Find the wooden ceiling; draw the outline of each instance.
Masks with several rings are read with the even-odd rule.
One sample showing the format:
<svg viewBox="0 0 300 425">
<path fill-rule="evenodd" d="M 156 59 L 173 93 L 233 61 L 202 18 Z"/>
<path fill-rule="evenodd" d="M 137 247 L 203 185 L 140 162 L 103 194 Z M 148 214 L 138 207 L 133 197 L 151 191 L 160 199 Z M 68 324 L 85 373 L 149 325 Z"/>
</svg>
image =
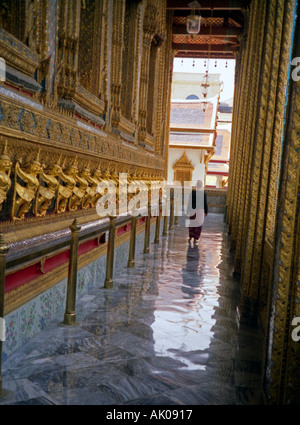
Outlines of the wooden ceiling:
<svg viewBox="0 0 300 425">
<path fill-rule="evenodd" d="M 197 15 L 201 14 L 201 26 L 199 34 L 195 35 L 188 34 L 186 28 L 186 18 L 193 10 L 189 5 L 193 0 L 167 0 L 167 9 L 173 12 L 173 35 L 172 37 L 173 47 L 176 51 L 176 57 L 204 58 L 208 57 L 218 59 L 222 58 L 227 59 L 231 59 L 235 58 L 235 53 L 239 48 L 242 32 L 243 34 L 245 8 L 249 6 L 250 0 L 197 0 L 201 7 L 195 10 Z"/>
</svg>

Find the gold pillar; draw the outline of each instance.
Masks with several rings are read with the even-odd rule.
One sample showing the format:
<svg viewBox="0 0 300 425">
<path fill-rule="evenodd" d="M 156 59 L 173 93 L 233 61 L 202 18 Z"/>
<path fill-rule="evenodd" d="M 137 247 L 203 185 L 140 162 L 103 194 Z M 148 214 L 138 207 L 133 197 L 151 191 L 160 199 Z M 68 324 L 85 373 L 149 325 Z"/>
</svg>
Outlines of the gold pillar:
<svg viewBox="0 0 300 425">
<path fill-rule="evenodd" d="M 160 224 L 161 214 L 161 200 L 159 200 L 158 207 L 157 215 L 156 220 L 155 238 L 154 241 L 155 244 L 159 243 Z"/>
<path fill-rule="evenodd" d="M 230 161 L 228 185 L 227 206 L 227 215 L 228 229 L 230 234 L 232 233 L 232 229 L 234 225 L 234 204 L 236 200 L 236 194 L 237 190 L 236 187 L 239 170 L 238 158 L 240 146 L 239 135 L 241 121 L 242 117 L 241 113 L 242 109 L 242 102 L 244 94 L 244 86 L 246 82 L 245 77 L 245 72 L 247 65 L 248 51 L 247 38 L 249 30 L 249 17 L 250 13 L 248 9 L 245 13 L 245 21 L 244 32 L 241 41 L 241 46 L 238 59 L 238 63 L 236 68 L 235 81 L 234 103 L 231 142 Z"/>
<path fill-rule="evenodd" d="M 110 217 L 109 233 L 109 237 L 108 241 L 107 250 L 106 272 L 106 276 L 104 286 L 107 290 L 113 288 L 113 277 L 114 255 L 115 236 L 116 230 L 116 217 Z"/>
<path fill-rule="evenodd" d="M 166 215 L 164 216 L 163 225 L 163 229 L 162 236 L 166 236 L 167 235 L 168 221 L 168 216 Z"/>
<path fill-rule="evenodd" d="M 71 2 L 67 2 L 60 0 L 60 21 L 58 39 L 59 37 L 59 47 L 57 57 L 58 72 L 56 78 L 58 81 L 58 86 L 57 88 L 59 96 L 69 98 L 74 96 L 78 82 L 78 54 L 80 22 L 80 18 L 81 4 L 80 0 L 75 0 Z"/>
<path fill-rule="evenodd" d="M 174 220 L 174 190 L 172 187 L 170 190 L 170 202 L 171 200 L 170 212 L 169 229 L 170 230 L 174 229 L 173 228 Z"/>
<path fill-rule="evenodd" d="M 145 227 L 144 246 L 144 252 L 145 254 L 149 253 L 150 232 L 151 218 L 151 206 L 149 202 L 148 209 L 148 213 L 146 217 L 145 223 Z"/>
<path fill-rule="evenodd" d="M 123 41 L 124 24 L 125 8 L 125 2 L 122 0 L 113 0 L 113 12 L 112 35 L 112 50 L 111 81 L 111 96 L 112 118 L 111 126 L 117 126 L 120 120 L 121 114 L 121 100 L 122 70 Z"/>
<path fill-rule="evenodd" d="M 268 269 L 272 264 L 274 252 L 274 224 L 277 202 L 277 190 L 279 178 L 279 168 L 281 152 L 284 108 L 286 96 L 286 85 L 289 63 L 289 53 L 292 30 L 291 24 L 294 1 L 274 1 L 270 2 L 268 10 L 268 21 L 266 31 L 266 47 L 264 55 L 264 66 L 262 72 L 261 96 L 255 142 L 251 189 L 248 194 L 249 199 L 245 201 L 248 213 L 244 220 L 245 249 L 244 263 L 242 269 L 243 291 L 244 295 L 265 303 L 266 295 L 262 292 L 268 292 Z M 266 310 L 264 329 L 267 330 L 268 311 Z M 265 266 L 262 261 L 265 256 L 266 262 Z"/>
<path fill-rule="evenodd" d="M 249 195 L 251 186 L 253 185 L 252 173 L 254 148 L 257 122 L 257 113 L 261 100 L 259 96 L 259 91 L 263 52 L 266 9 L 266 1 L 259 1 L 256 10 L 253 29 L 254 35 L 252 42 L 252 49 L 249 66 L 253 75 L 249 75 L 249 98 L 247 108 L 247 113 L 245 114 L 244 129 L 242 134 L 243 140 L 242 166 L 238 192 L 241 193 L 240 203 L 238 204 L 236 234 L 235 270 L 240 274 L 242 271 L 245 239 L 248 232 L 247 228 L 249 212 L 252 206 L 252 200 Z"/>
<path fill-rule="evenodd" d="M 269 186 L 269 201 L 267 205 L 266 230 L 266 243 L 270 238 L 269 233 L 272 233 L 272 226 L 275 226 L 274 244 L 275 248 L 275 254 L 273 260 L 273 272 L 270 277 L 273 292 L 269 295 L 270 303 L 268 311 L 271 315 L 271 324 L 268 328 L 268 346 L 266 350 L 265 379 L 265 387 L 270 404 L 277 405 L 300 405 L 300 383 L 299 376 L 300 358 L 299 341 L 295 340 L 294 330 L 299 337 L 299 333 L 292 319 L 300 317 L 299 301 L 300 297 L 300 267 L 300 223 L 299 204 L 300 182 L 300 82 L 290 80 L 289 102 L 287 107 L 286 128 L 282 145 L 280 136 L 282 132 L 274 131 L 274 137 L 278 142 L 279 147 L 272 150 L 272 161 L 271 170 L 274 167 Z M 285 1 L 285 6 L 282 47 L 281 52 L 278 89 L 282 89 L 279 84 L 285 84 L 286 80 L 284 76 L 289 63 L 290 41 L 295 5 L 295 1 Z M 298 23 L 295 35 L 293 57 L 300 57 L 299 3 L 298 3 Z M 280 169 L 279 192 L 275 191 L 273 179 L 276 175 L 276 160 Z M 279 96 L 276 111 L 284 105 L 283 99 Z M 272 204 L 276 201 L 276 219 L 272 212 Z M 263 266 L 269 260 L 265 257 L 263 261 Z M 279 153 L 282 161 L 277 161 Z M 280 146 L 282 151 L 277 152 Z M 284 97 L 285 91 L 281 93 Z"/>
<path fill-rule="evenodd" d="M 76 323 L 76 300 L 77 278 L 78 254 L 78 247 L 79 231 L 82 227 L 77 226 L 77 222 L 76 217 L 70 227 L 71 233 L 70 251 L 69 258 L 69 262 L 68 281 L 67 286 L 66 307 L 64 317 L 64 324 L 73 325 Z"/>
<path fill-rule="evenodd" d="M 174 224 L 177 225 L 178 225 L 178 221 L 179 207 L 179 201 L 178 196 L 177 194 L 176 203 L 175 200 L 175 190 L 174 193 L 174 217 L 175 215 L 174 220 Z"/>
<path fill-rule="evenodd" d="M 262 41 L 263 27 L 266 5 L 266 1 L 255 0 L 251 3 L 250 10 L 250 15 L 249 30 L 247 38 L 246 48 L 244 52 L 244 61 L 242 75 L 243 83 L 242 81 L 243 92 L 241 100 L 242 104 L 238 128 L 236 135 L 239 144 L 239 148 L 237 152 L 236 164 L 238 172 L 236 175 L 235 188 L 236 197 L 233 203 L 232 214 L 233 225 L 231 235 L 231 248 L 236 249 L 235 272 L 241 274 L 241 257 L 240 246 L 237 246 L 237 241 L 240 241 L 242 229 L 242 218 L 246 211 L 245 205 L 249 182 L 248 177 L 248 173 L 251 166 L 252 152 L 250 151 L 253 134 L 253 128 L 255 128 L 255 122 L 257 103 L 258 81 L 260 74 L 260 65 L 263 45 Z"/>
<path fill-rule="evenodd" d="M 129 268 L 133 268 L 135 263 L 135 255 L 136 235 L 136 230 L 137 218 L 135 214 L 133 212 L 131 223 L 130 245 L 129 248 L 129 255 L 127 267 Z"/>
</svg>

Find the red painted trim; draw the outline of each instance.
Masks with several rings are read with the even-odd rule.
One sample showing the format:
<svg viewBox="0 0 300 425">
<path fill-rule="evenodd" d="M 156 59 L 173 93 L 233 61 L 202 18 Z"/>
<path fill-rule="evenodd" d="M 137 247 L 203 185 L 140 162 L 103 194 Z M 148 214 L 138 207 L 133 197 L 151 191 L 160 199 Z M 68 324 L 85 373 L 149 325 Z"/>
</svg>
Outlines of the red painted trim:
<svg viewBox="0 0 300 425">
<path fill-rule="evenodd" d="M 33 265 L 10 275 L 6 276 L 5 281 L 5 293 L 9 292 L 27 283 L 40 276 L 42 273 L 38 271 L 37 266 L 38 265 Z"/>
<path fill-rule="evenodd" d="M 62 265 L 69 261 L 69 249 L 65 249 L 67 250 L 51 257 L 47 258 L 44 263 L 42 270 L 41 269 L 40 261 L 14 273 L 6 275 L 5 280 L 5 293 L 9 292 L 35 279 L 44 274 L 49 272 Z M 79 245 L 78 252 L 79 256 L 90 251 L 95 248 L 104 243 L 103 237 L 102 241 L 98 242 L 98 238 L 86 242 Z"/>
<path fill-rule="evenodd" d="M 5 294 L 19 287 L 28 283 L 44 274 L 54 270 L 56 268 L 68 262 L 69 260 L 69 249 L 66 249 L 65 251 L 53 256 L 46 259 L 43 265 L 42 270 L 40 262 L 38 262 L 14 273 L 6 275 L 5 280 Z M 102 237 L 100 241 L 97 237 L 89 241 L 83 243 L 79 245 L 78 250 L 78 254 L 79 256 L 88 252 L 96 248 L 105 242 L 105 238 Z M 129 224 L 122 226 L 117 229 L 117 236 L 131 231 L 131 222 Z M 145 217 L 141 217 L 137 222 L 141 223 L 145 222 Z"/>
<path fill-rule="evenodd" d="M 19 93 L 25 94 L 26 95 L 32 98 L 33 96 L 34 95 L 30 92 L 27 92 L 26 90 L 18 88 L 18 87 L 6 82 L 5 81 L 4 85 L 12 89 L 13 89 Z"/>
<path fill-rule="evenodd" d="M 89 122 L 88 119 L 85 118 L 77 113 L 75 113 L 75 117 L 85 122 Z"/>
<path fill-rule="evenodd" d="M 128 230 L 127 227 L 127 225 L 126 225 L 119 227 L 117 230 L 117 236 L 118 236 L 124 233 Z"/>
<path fill-rule="evenodd" d="M 87 123 L 91 126 L 95 128 L 99 128 L 97 129 L 102 130 L 103 128 L 104 127 L 100 125 L 95 123 L 96 122 L 91 121 L 86 118 L 82 116 L 77 113 L 75 113 L 75 117 Z"/>
</svg>

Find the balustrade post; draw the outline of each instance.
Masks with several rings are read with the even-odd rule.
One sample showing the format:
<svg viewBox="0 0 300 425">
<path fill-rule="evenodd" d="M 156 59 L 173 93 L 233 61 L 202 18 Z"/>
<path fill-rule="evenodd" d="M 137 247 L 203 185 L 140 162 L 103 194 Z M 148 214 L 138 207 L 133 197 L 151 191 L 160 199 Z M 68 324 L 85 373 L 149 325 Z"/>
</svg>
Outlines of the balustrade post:
<svg viewBox="0 0 300 425">
<path fill-rule="evenodd" d="M 159 243 L 159 235 L 160 227 L 161 211 L 161 200 L 159 200 L 158 207 L 158 213 L 156 219 L 156 224 L 155 237 L 154 242 L 155 244 Z"/>
<path fill-rule="evenodd" d="M 106 276 L 104 286 L 107 290 L 113 288 L 113 277 L 114 255 L 115 238 L 116 228 L 116 217 L 110 217 L 109 233 L 109 237 L 108 241 L 107 250 L 106 272 Z"/>
<path fill-rule="evenodd" d="M 174 217 L 174 188 L 171 188 L 170 193 L 170 200 L 171 204 L 170 209 L 170 217 L 169 226 L 169 230 L 171 230 L 173 229 Z"/>
<path fill-rule="evenodd" d="M 69 258 L 68 281 L 67 286 L 66 307 L 64 317 L 64 324 L 70 325 L 74 325 L 76 322 L 76 299 L 77 279 L 78 257 L 78 250 L 79 230 L 82 228 L 77 225 L 77 220 L 76 217 L 70 227 L 71 232 L 70 251 Z"/>
<path fill-rule="evenodd" d="M 166 214 L 164 215 L 163 224 L 163 229 L 162 236 L 166 236 L 167 235 L 168 219 L 168 215 Z"/>
<path fill-rule="evenodd" d="M 175 212 L 174 225 L 178 225 L 178 218 L 179 208 L 178 195 L 175 203 L 175 193 L 173 188 L 173 194 L 175 209 L 174 207 Z"/>
<path fill-rule="evenodd" d="M 6 258 L 6 254 L 10 248 L 6 244 L 4 240 L 2 232 L 0 234 L 0 319 L 2 323 L 2 329 L 0 329 L 0 397 L 4 397 L 8 392 L 2 387 L 2 351 L 3 347 L 2 345 L 5 338 L 5 331 L 4 312 L 4 308 L 5 286 L 5 276 Z"/>
<path fill-rule="evenodd" d="M 136 236 L 136 232 L 137 218 L 135 212 L 133 212 L 131 223 L 130 245 L 129 248 L 129 255 L 127 267 L 129 268 L 133 268 L 135 263 L 135 254 Z"/>
<path fill-rule="evenodd" d="M 149 202 L 148 207 L 148 213 L 146 217 L 145 224 L 145 229 L 144 248 L 144 252 L 145 254 L 149 253 L 149 249 L 150 233 L 151 210 L 151 206 Z"/>
<path fill-rule="evenodd" d="M 167 235 L 168 223 L 169 209 L 170 207 L 169 198 L 170 197 L 166 196 L 163 208 L 163 225 L 162 236 L 166 236 Z"/>
</svg>

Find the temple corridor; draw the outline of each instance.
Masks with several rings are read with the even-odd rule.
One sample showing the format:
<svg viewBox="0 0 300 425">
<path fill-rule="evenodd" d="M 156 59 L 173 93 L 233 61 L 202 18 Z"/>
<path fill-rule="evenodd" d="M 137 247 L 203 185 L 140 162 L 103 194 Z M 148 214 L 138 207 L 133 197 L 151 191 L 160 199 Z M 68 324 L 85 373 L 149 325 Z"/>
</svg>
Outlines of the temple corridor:
<svg viewBox="0 0 300 425">
<path fill-rule="evenodd" d="M 232 276 L 233 260 L 229 247 L 226 225 L 222 214 L 209 214 L 206 219 L 198 246 L 189 245 L 185 217 L 179 217 L 178 224 L 156 244 L 151 241 L 150 254 L 136 253 L 135 267 L 118 269 L 114 277 L 114 289 L 104 289 L 101 284 L 77 301 L 77 326 L 64 325 L 58 321 L 52 323 L 12 354 L 3 364 L 3 387 L 9 391 L 0 404 L 65 404 L 132 405 L 231 405 L 262 404 L 261 383 L 262 336 L 260 330 L 239 323 L 237 310 L 240 296 L 239 284 Z"/>
</svg>

